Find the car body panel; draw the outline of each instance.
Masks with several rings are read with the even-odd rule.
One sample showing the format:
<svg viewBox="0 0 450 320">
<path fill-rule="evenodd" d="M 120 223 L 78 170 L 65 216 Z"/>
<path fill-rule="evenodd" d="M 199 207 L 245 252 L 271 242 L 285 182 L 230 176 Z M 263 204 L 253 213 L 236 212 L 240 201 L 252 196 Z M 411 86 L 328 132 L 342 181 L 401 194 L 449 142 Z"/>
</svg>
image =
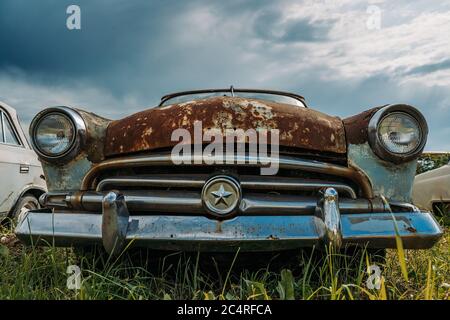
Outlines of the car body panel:
<svg viewBox="0 0 450 320">
<path fill-rule="evenodd" d="M 4 112 L 9 123 L 14 129 L 14 133 L 19 141 L 20 145 L 7 144 L 0 141 L 0 176 L 3 182 L 0 187 L 0 218 L 3 218 L 11 212 L 20 197 L 26 192 L 31 190 L 35 190 L 43 192 L 47 191 L 41 165 L 35 152 L 31 149 L 19 123 L 15 110 L 4 103 L 0 102 L 0 111 Z"/>
<path fill-rule="evenodd" d="M 183 128 L 189 131 L 192 137 L 194 133 L 194 124 L 197 120 L 202 122 L 203 131 L 218 129 L 226 138 L 228 129 L 238 128 L 245 131 L 249 129 L 279 129 L 280 146 L 291 147 L 342 154 L 346 154 L 346 147 L 344 127 L 342 121 L 337 117 L 333 117 L 314 110 L 292 105 L 252 99 L 247 99 L 236 97 L 216 97 L 149 109 L 132 115 L 121 120 L 114 121 L 108 126 L 105 150 L 105 156 L 115 156 L 172 147 L 177 144 L 178 140 L 172 142 L 171 135 L 174 129 Z"/>
<path fill-rule="evenodd" d="M 113 244 L 120 243 L 120 247 L 131 242 L 148 248 L 194 250 L 200 244 L 205 250 L 220 251 L 233 250 L 241 246 L 244 251 L 282 250 L 291 247 L 309 246 L 326 242 L 338 247 L 344 244 L 368 245 L 379 249 L 396 246 L 396 225 L 406 248 L 430 248 L 442 235 L 442 230 L 430 213 L 420 211 L 409 203 L 416 166 L 416 160 L 400 163 L 387 161 L 373 152 L 369 140 L 368 125 L 371 117 L 383 107 L 373 108 L 344 120 L 303 107 L 255 99 L 223 96 L 155 107 L 115 121 L 111 121 L 77 109 L 87 127 L 86 142 L 76 157 L 65 162 L 43 162 L 44 170 L 49 183 L 49 192 L 41 201 L 54 211 L 31 211 L 15 230 L 23 241 L 39 237 L 57 245 L 80 245 L 101 243 L 111 255 L 117 251 Z M 278 129 L 280 150 L 278 157 L 279 172 L 270 179 L 258 173 L 262 163 L 246 161 L 256 157 L 236 154 L 220 156 L 219 165 L 203 161 L 204 154 L 189 155 L 188 163 L 175 161 L 169 149 L 180 142 L 170 139 L 174 129 L 186 129 L 191 136 L 196 134 L 194 125 L 201 120 L 203 130 L 218 129 L 226 137 L 228 129 Z M 205 203 L 207 197 L 205 187 L 220 176 L 220 182 L 232 180 L 237 189 L 238 205 L 225 217 L 216 216 Z M 225 189 L 208 193 L 224 196 Z"/>
<path fill-rule="evenodd" d="M 49 191 L 71 190 L 79 190 L 84 176 L 88 171 L 98 163 L 105 159 L 104 150 L 106 135 L 106 130 L 111 120 L 104 118 L 92 113 L 78 109 L 74 109 L 82 118 L 87 127 L 86 138 L 86 143 L 80 154 L 70 161 L 62 163 L 51 163 L 42 161 L 42 165 L 47 181 L 47 186 Z"/>
<path fill-rule="evenodd" d="M 372 108 L 361 113 L 344 119 L 343 121 L 345 128 L 348 147 L 347 148 L 348 166 L 364 172 L 369 179 L 375 196 L 382 196 L 391 201 L 395 201 L 412 202 L 412 190 L 415 172 L 417 165 L 417 159 L 410 161 L 396 164 L 380 158 L 373 151 L 369 143 L 368 125 L 371 118 L 374 114 L 384 106 L 381 106 Z"/>
<path fill-rule="evenodd" d="M 413 189 L 413 201 L 415 205 L 428 210 L 433 210 L 433 203 L 445 203 L 450 204 L 450 165 L 447 164 L 439 168 L 425 172 L 416 176 Z"/>
<path fill-rule="evenodd" d="M 348 158 L 349 166 L 362 171 L 369 177 L 373 190 L 374 196 L 382 196 L 391 201 L 412 202 L 412 188 L 417 164 L 416 160 L 396 165 L 382 160 L 374 153 L 367 142 L 363 144 L 349 144 L 348 149 Z"/>
</svg>

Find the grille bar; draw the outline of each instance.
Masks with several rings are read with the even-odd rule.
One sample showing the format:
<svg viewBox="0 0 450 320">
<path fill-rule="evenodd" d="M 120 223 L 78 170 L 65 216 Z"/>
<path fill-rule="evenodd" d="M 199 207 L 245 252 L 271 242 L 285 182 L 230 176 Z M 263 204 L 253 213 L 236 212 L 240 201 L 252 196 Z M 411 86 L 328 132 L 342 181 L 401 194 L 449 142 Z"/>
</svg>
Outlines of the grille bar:
<svg viewBox="0 0 450 320">
<path fill-rule="evenodd" d="M 182 213 L 186 215 L 198 215 L 207 213 L 203 207 L 200 192 L 190 191 L 161 191 L 121 191 L 125 198 L 126 205 L 131 213 L 138 212 L 145 212 L 149 214 L 174 213 Z M 238 212 L 241 215 L 292 215 L 315 214 L 318 199 L 314 197 L 308 197 L 292 195 L 280 195 L 253 193 L 243 194 Z M 73 211 L 96 212 L 100 212 L 102 207 L 102 200 L 107 192 L 89 192 L 80 192 L 68 193 L 64 196 L 60 193 L 47 193 L 41 200 L 42 205 L 64 211 L 69 209 Z M 388 209 L 382 200 L 378 198 L 369 200 L 360 198 L 356 199 L 342 198 L 339 201 L 339 207 L 342 212 L 351 213 L 383 212 Z"/>
<path fill-rule="evenodd" d="M 322 181 L 322 180 L 305 179 L 278 177 L 242 176 L 238 179 L 243 189 L 273 191 L 284 191 L 288 190 L 299 191 L 315 191 L 331 187 L 355 200 L 356 198 L 356 191 L 351 187 L 343 183 Z M 202 188 L 210 175 L 195 175 L 184 175 L 181 177 L 177 175 L 145 176 L 133 177 L 117 177 L 104 179 L 98 183 L 96 191 L 101 192 L 109 189 L 113 187 L 121 190 L 130 187 L 155 187 L 170 188 L 174 187 L 179 188 Z"/>
</svg>

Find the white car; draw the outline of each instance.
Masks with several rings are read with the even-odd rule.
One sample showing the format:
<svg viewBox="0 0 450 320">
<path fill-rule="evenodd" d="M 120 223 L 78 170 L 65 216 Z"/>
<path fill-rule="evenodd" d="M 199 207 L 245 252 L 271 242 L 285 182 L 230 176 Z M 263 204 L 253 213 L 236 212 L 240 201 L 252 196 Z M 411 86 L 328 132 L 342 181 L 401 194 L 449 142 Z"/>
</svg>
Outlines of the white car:
<svg viewBox="0 0 450 320">
<path fill-rule="evenodd" d="M 20 219 L 27 211 L 40 208 L 38 200 L 41 195 L 47 191 L 45 179 L 41 165 L 35 153 L 31 148 L 19 123 L 16 112 L 14 109 L 0 101 L 0 221 L 9 216 L 13 219 Z"/>
<path fill-rule="evenodd" d="M 436 169 L 425 172 L 416 176 L 413 188 L 413 201 L 415 205 L 428 210 L 439 210 L 445 213 L 450 213 L 450 163 Z"/>
</svg>

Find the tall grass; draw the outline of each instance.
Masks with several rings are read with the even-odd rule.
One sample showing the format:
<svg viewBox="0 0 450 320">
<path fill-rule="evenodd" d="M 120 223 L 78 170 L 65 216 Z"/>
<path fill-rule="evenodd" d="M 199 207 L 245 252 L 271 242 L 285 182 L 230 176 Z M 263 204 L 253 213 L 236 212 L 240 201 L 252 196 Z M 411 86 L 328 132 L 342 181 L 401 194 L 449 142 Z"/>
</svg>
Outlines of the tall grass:
<svg viewBox="0 0 450 320">
<path fill-rule="evenodd" d="M 287 268 L 282 269 L 271 268 L 270 263 L 260 268 L 243 269 L 238 266 L 241 255 L 239 251 L 225 266 L 201 254 L 187 255 L 178 253 L 158 258 L 153 257 L 151 252 L 143 252 L 139 263 L 127 253 L 119 260 L 110 261 L 99 267 L 96 255 L 79 260 L 71 249 L 53 248 L 23 247 L 15 238 L 9 228 L 1 227 L 0 232 L 4 244 L 0 244 L 0 299 L 210 299 L 331 299 L 342 300 L 367 299 L 450 299 L 450 236 L 447 228 L 444 238 L 431 250 L 388 250 L 386 259 L 381 267 L 382 273 L 380 289 L 369 289 L 366 284 L 369 266 L 374 263 L 368 255 L 363 254 L 357 255 L 334 252 L 331 248 L 323 254 L 312 252 L 298 252 L 298 259 Z M 74 264 L 79 265 L 82 271 L 82 282 L 80 290 L 71 290 L 67 288 L 67 267 Z"/>
</svg>

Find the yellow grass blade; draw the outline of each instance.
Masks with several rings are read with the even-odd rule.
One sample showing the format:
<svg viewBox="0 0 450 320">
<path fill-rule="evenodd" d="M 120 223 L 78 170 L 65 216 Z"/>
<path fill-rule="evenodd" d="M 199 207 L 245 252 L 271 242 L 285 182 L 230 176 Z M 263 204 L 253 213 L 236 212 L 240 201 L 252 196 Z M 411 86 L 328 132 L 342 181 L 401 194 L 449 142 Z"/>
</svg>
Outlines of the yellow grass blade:
<svg viewBox="0 0 450 320">
<path fill-rule="evenodd" d="M 387 300 L 387 296 L 385 283 L 385 279 L 382 275 L 380 282 L 381 280 L 381 284 L 378 296 L 379 301 L 380 300 Z"/>
<path fill-rule="evenodd" d="M 395 218 L 393 214 L 391 214 L 393 219 L 394 226 L 395 232 L 395 237 L 399 262 L 402 274 L 406 282 L 407 280 L 408 282 L 408 274 L 406 265 L 405 252 L 403 248 L 402 239 L 401 239 L 397 223 Z"/>
<path fill-rule="evenodd" d="M 427 281 L 425 291 L 425 300 L 432 300 L 433 298 L 433 286 L 432 273 L 433 273 L 431 260 L 429 258 L 428 263 Z"/>
</svg>

